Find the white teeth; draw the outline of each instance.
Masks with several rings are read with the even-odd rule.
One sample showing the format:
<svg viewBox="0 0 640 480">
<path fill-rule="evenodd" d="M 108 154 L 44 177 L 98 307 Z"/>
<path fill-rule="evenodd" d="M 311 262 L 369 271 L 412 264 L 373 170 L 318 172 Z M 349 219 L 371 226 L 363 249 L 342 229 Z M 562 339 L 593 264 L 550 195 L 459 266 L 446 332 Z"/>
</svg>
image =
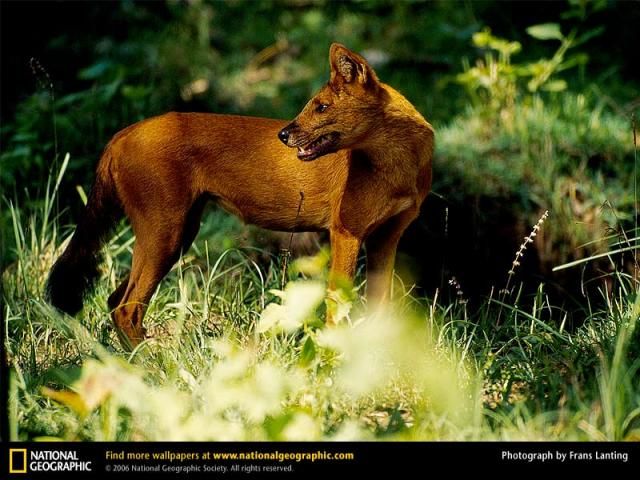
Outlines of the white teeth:
<svg viewBox="0 0 640 480">
<path fill-rule="evenodd" d="M 304 148 L 300 146 L 298 148 L 298 152 L 302 154 L 306 153 L 305 152 Z"/>
</svg>

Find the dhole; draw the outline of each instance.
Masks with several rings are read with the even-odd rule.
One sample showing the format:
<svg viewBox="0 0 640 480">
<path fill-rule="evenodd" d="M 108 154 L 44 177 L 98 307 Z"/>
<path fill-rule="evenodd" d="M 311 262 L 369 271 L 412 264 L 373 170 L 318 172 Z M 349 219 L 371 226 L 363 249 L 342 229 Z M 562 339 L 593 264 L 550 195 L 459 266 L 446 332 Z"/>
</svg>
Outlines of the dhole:
<svg viewBox="0 0 640 480">
<path fill-rule="evenodd" d="M 145 338 L 143 319 L 147 305 L 159 283 L 198 234 L 204 204 L 211 199 L 243 220 L 268 229 L 290 231 L 329 231 L 331 244 L 330 291 L 341 277 L 352 279 L 360 247 L 366 242 L 369 304 L 380 304 L 389 296 L 397 244 L 404 230 L 418 215 L 420 206 L 430 189 L 434 133 L 432 127 L 400 93 L 378 80 L 377 75 L 363 57 L 336 43 L 330 47 L 330 80 L 306 105 L 293 122 L 238 116 L 192 113 L 170 113 L 134 124 L 117 133 L 104 150 L 87 206 L 67 247 L 51 270 L 47 290 L 52 305 L 72 315 L 81 310 L 83 296 L 97 276 L 98 254 L 103 240 L 123 212 L 129 219 L 136 237 L 131 272 L 107 300 L 118 335 L 125 348 L 132 348 Z M 301 191 L 304 199 L 298 215 Z"/>
</svg>

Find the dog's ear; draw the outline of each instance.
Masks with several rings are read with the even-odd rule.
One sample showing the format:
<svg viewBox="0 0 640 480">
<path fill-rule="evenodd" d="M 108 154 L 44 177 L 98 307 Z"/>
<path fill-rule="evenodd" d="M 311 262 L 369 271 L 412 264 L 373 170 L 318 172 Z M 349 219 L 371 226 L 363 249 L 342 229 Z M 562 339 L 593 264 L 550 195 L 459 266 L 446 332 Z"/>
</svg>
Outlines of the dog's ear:
<svg viewBox="0 0 640 480">
<path fill-rule="evenodd" d="M 329 57 L 331 69 L 330 84 L 337 86 L 341 86 L 345 84 L 354 85 L 358 85 L 367 88 L 375 88 L 378 84 L 378 79 L 376 74 L 364 58 L 356 53 L 351 51 L 342 45 L 334 42 L 331 46 Z"/>
</svg>

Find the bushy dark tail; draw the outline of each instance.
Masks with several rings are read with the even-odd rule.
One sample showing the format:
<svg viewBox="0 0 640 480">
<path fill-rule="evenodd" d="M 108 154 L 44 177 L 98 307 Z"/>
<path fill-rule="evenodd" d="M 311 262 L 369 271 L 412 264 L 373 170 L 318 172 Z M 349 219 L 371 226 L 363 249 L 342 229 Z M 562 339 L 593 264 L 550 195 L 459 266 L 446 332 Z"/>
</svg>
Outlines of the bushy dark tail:
<svg viewBox="0 0 640 480">
<path fill-rule="evenodd" d="M 100 262 L 100 248 L 121 215 L 121 210 L 108 166 L 108 151 L 102 158 L 94 185 L 89 196 L 87 204 L 74 233 L 66 249 L 53 266 L 47 281 L 46 291 L 49 302 L 58 309 L 71 315 L 75 314 L 82 309 L 84 296 L 92 289 L 99 275 L 98 266 Z"/>
</svg>

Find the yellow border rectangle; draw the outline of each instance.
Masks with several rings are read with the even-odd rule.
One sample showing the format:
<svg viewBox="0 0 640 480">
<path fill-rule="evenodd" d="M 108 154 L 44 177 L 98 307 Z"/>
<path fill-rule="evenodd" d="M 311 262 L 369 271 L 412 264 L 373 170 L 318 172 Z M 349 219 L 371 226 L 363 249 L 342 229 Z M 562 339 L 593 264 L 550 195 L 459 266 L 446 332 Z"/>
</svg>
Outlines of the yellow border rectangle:
<svg viewBox="0 0 640 480">
<path fill-rule="evenodd" d="M 27 451 L 26 447 L 21 449 L 9 449 L 9 473 L 27 473 Z M 14 470 L 14 453 L 23 453 L 23 462 L 22 469 L 18 470 Z"/>
</svg>

